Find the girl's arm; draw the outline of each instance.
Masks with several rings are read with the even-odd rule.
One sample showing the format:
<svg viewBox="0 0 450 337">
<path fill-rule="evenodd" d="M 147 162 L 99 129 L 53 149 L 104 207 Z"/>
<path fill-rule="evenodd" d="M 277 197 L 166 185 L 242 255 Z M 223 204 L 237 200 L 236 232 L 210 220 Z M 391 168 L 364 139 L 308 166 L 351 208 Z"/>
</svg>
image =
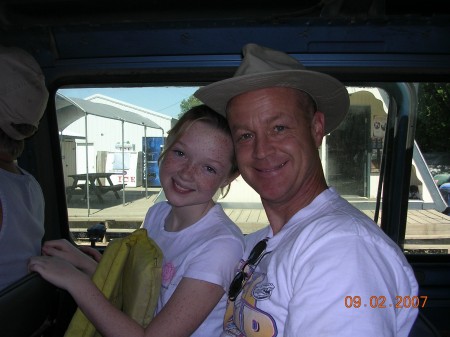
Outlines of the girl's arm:
<svg viewBox="0 0 450 337">
<path fill-rule="evenodd" d="M 87 275 L 76 268 L 70 263 L 58 257 L 41 256 L 31 258 L 28 269 L 39 273 L 47 280 L 55 285 L 68 291 L 86 316 L 101 334 L 106 337 L 127 336 L 131 337 L 138 336 L 178 337 L 189 336 L 196 330 L 216 305 L 224 293 L 223 289 L 219 286 L 208 282 L 185 278 L 181 281 L 169 301 L 163 309 L 151 322 L 145 330 L 136 322 L 112 305 L 103 295 Z"/>
<path fill-rule="evenodd" d="M 211 312 L 223 296 L 224 292 L 223 288 L 219 285 L 204 281 L 188 278 L 183 278 L 170 298 L 159 314 L 153 318 L 146 330 L 145 336 L 177 337 L 190 336 L 203 322 Z"/>
</svg>

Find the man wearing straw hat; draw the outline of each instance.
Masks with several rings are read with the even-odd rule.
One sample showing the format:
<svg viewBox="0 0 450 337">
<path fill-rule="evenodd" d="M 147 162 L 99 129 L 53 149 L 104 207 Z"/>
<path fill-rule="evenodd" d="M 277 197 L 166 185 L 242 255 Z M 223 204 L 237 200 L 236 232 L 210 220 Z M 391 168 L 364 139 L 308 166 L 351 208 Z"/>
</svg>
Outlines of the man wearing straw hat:
<svg viewBox="0 0 450 337">
<path fill-rule="evenodd" d="M 41 243 L 44 233 L 44 197 L 40 186 L 33 176 L 18 166 L 16 159 L 21 155 L 24 147 L 24 140 L 34 134 L 37 130 L 39 121 L 44 113 L 48 97 L 44 77 L 38 64 L 31 55 L 19 48 L 0 46 L 0 74 L 1 78 L 0 89 L 0 289 L 4 288 L 28 273 L 28 261 L 31 256 L 40 255 L 41 251 Z"/>
<path fill-rule="evenodd" d="M 407 336 L 419 311 L 413 308 L 395 308 L 399 298 L 417 298 L 418 286 L 413 271 L 398 246 L 369 218 L 351 205 L 326 183 L 318 151 L 324 136 L 334 130 L 344 118 L 349 108 L 349 98 L 346 89 L 338 80 L 325 74 L 306 70 L 300 62 L 284 53 L 254 44 L 247 44 L 243 50 L 243 61 L 233 77 L 199 89 L 194 96 L 227 117 L 232 133 L 240 172 L 245 181 L 259 194 L 270 223 L 267 227 L 246 236 L 246 249 L 228 293 L 229 298 L 222 336 L 350 336 Z"/>
</svg>

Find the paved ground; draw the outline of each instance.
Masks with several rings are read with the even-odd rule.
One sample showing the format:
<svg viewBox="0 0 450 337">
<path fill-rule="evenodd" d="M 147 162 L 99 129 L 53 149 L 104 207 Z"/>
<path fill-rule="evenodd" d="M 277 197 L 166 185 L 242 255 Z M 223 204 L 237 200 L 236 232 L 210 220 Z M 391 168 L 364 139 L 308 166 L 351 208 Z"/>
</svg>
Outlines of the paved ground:
<svg viewBox="0 0 450 337">
<path fill-rule="evenodd" d="M 160 189 L 152 187 L 146 190 L 142 188 L 130 188 L 125 190 L 125 195 L 121 193 L 121 198 L 117 200 L 112 192 L 104 195 L 104 203 L 100 203 L 94 196 L 90 200 L 88 210 L 86 200 L 82 200 L 80 196 L 74 196 L 69 204 L 69 223 L 72 230 L 83 235 L 88 227 L 101 221 L 107 222 L 109 235 L 113 237 L 119 233 L 132 231 L 140 226 L 149 207 L 153 205 L 158 199 Z M 433 210 L 410 210 L 408 214 L 405 249 L 439 249 L 450 250 L 450 217 Z M 240 209 L 230 208 L 224 208 L 227 214 L 241 229 L 246 234 L 252 232 L 267 225 L 268 221 L 263 208 L 244 208 Z M 369 217 L 373 218 L 374 211 L 364 211 Z"/>
<path fill-rule="evenodd" d="M 134 188 L 126 189 L 124 194 L 119 191 L 120 199 L 116 199 L 113 193 L 107 193 L 103 195 L 104 203 L 99 202 L 95 196 L 91 196 L 89 202 L 89 209 L 87 206 L 87 201 L 83 200 L 81 196 L 73 196 L 71 201 L 68 203 L 69 221 L 71 225 L 84 222 L 95 222 L 109 220 L 114 220 L 118 222 L 127 221 L 142 221 L 149 207 L 153 205 L 161 189 L 149 187 L 146 192 L 145 188 Z"/>
</svg>

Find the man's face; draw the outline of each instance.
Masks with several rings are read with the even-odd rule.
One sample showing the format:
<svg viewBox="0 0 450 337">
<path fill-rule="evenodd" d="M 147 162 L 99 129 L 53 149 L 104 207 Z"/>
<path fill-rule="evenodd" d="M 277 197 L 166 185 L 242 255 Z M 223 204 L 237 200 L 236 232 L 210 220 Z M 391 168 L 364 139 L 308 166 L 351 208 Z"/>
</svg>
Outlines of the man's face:
<svg viewBox="0 0 450 337">
<path fill-rule="evenodd" d="M 259 193 L 263 202 L 282 205 L 297 204 L 295 200 L 313 197 L 322 191 L 325 185 L 318 150 L 323 137 L 324 123 L 324 117 L 321 112 L 309 113 L 303 108 L 304 94 L 295 89 L 285 88 L 265 88 L 242 94 L 232 99 L 228 105 L 227 116 L 232 133 L 239 169 L 245 181 Z"/>
</svg>

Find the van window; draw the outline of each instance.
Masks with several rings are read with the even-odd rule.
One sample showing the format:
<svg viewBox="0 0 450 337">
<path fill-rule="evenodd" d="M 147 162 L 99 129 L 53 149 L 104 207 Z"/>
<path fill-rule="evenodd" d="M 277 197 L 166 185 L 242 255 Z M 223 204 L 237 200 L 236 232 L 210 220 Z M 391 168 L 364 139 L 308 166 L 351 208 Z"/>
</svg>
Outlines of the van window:
<svg viewBox="0 0 450 337">
<path fill-rule="evenodd" d="M 106 245 L 112 238 L 126 235 L 140 226 L 149 207 L 156 202 L 165 200 L 159 181 L 158 157 L 163 148 L 168 131 L 183 112 L 200 102 L 192 96 L 198 87 L 143 86 L 138 88 L 122 87 L 70 88 L 59 89 L 56 96 L 56 103 L 70 230 L 78 244 L 91 244 L 86 230 L 97 223 L 103 223 L 107 228 L 105 237 L 96 245 Z M 351 203 L 381 225 L 380 205 L 376 204 L 377 196 L 381 196 L 380 177 L 382 172 L 390 96 L 381 86 L 362 87 L 348 86 L 351 105 L 348 115 L 337 129 L 325 137 L 319 150 L 328 185 L 333 187 Z M 447 206 L 445 193 L 436 183 L 436 174 L 450 174 L 448 158 L 440 157 L 429 143 L 430 137 L 448 139 L 435 132 L 430 135 L 426 131 L 430 117 L 429 105 L 434 101 L 430 95 L 434 92 L 426 84 L 416 85 L 419 96 L 419 114 L 416 135 L 427 140 L 426 152 L 422 152 L 419 141 L 414 144 L 407 223 L 404 248 L 407 253 L 448 253 L 448 232 L 450 217 L 442 213 Z M 247 234 L 267 225 L 267 218 L 257 195 L 240 176 L 232 185 L 227 197 L 218 200 L 232 220 Z"/>
<path fill-rule="evenodd" d="M 450 103 L 450 83 L 418 83 L 416 86 L 418 95 L 417 124 L 415 135 L 416 140 L 413 153 L 413 164 L 411 173 L 410 198 L 408 212 L 408 219 L 406 231 L 407 253 L 448 254 L 450 246 L 450 166 L 450 155 L 449 146 L 450 122 L 448 115 Z"/>
</svg>

